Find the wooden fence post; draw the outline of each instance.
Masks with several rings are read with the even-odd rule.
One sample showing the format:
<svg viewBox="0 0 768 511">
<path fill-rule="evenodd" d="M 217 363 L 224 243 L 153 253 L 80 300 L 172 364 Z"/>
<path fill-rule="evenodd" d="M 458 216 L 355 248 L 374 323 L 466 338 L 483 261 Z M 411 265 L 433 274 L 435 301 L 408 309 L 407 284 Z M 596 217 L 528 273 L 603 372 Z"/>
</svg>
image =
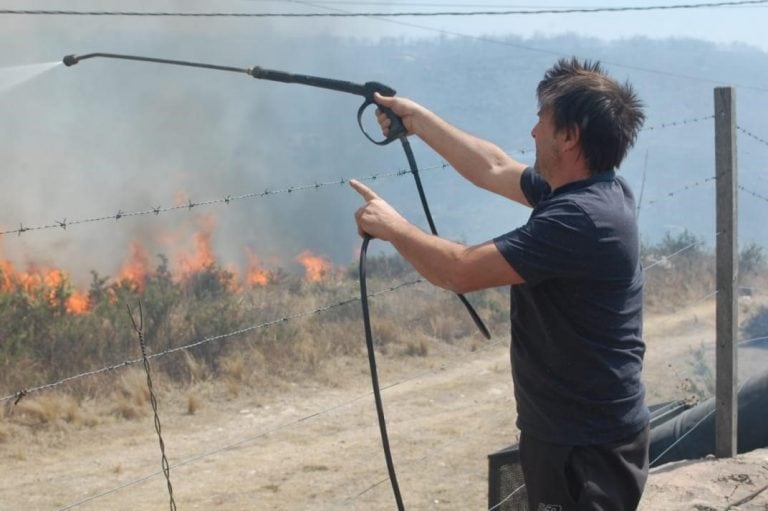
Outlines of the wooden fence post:
<svg viewBox="0 0 768 511">
<path fill-rule="evenodd" d="M 717 290 L 716 309 L 716 444 L 716 457 L 731 457 L 737 455 L 738 407 L 738 376 L 737 365 L 738 345 L 738 296 L 737 193 L 738 189 L 736 147 L 735 90 L 731 87 L 719 87 L 714 90 L 715 124 L 716 190 L 716 286 Z"/>
</svg>

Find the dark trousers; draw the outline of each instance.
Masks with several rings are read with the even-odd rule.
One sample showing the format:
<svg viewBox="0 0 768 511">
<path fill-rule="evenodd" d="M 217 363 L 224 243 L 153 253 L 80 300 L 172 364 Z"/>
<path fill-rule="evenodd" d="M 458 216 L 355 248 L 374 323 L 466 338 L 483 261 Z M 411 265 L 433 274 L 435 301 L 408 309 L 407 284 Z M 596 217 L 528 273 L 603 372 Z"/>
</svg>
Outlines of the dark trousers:
<svg viewBox="0 0 768 511">
<path fill-rule="evenodd" d="M 520 455 L 530 511 L 631 511 L 637 508 L 647 479 L 649 462 L 648 454 L 649 440 L 649 431 L 647 427 L 639 433 L 621 441 L 609 444 L 582 446 L 559 445 L 546 443 L 524 434 L 520 437 Z"/>
</svg>

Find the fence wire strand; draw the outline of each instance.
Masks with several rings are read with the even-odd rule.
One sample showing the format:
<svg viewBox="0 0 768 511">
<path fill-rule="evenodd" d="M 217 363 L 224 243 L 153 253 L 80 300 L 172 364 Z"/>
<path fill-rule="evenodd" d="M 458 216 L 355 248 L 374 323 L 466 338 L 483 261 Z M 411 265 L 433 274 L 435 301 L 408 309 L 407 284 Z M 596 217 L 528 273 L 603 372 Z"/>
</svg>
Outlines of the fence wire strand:
<svg viewBox="0 0 768 511">
<path fill-rule="evenodd" d="M 738 185 L 738 188 L 742 191 L 754 197 L 763 201 L 768 202 L 768 196 L 763 195 L 753 190 L 748 189 L 741 185 Z"/>
<path fill-rule="evenodd" d="M 318 182 L 276 189 L 266 189 L 260 192 L 254 192 L 238 195 L 228 195 L 224 197 L 196 202 L 190 200 L 185 204 L 179 204 L 172 206 L 158 206 L 146 209 L 131 211 L 118 210 L 116 213 L 75 220 L 57 220 L 52 223 L 34 226 L 26 226 L 22 223 L 15 229 L 0 231 L 0 236 L 15 234 L 19 236 L 27 232 L 54 229 L 66 230 L 69 226 L 107 221 L 118 221 L 124 218 L 140 216 L 155 216 L 166 213 L 178 211 L 190 211 L 196 207 L 219 205 L 228 205 L 233 202 L 249 199 L 257 199 L 271 196 L 318 189 L 346 184 L 350 179 L 344 178 L 332 181 Z M 399 177 L 413 173 L 409 170 L 402 169 L 396 171 L 380 173 L 354 179 L 360 181 L 374 181 L 394 177 Z M 447 168 L 448 163 L 442 163 L 420 169 L 421 172 Z"/>
<path fill-rule="evenodd" d="M 143 216 L 158 216 L 166 213 L 182 211 L 191 211 L 196 208 L 200 207 L 220 205 L 228 205 L 233 202 L 250 199 L 258 199 L 275 195 L 282 195 L 342 185 L 346 184 L 350 179 L 342 177 L 336 180 L 303 184 L 274 189 L 267 188 L 263 191 L 236 195 L 229 194 L 223 197 L 194 202 L 189 198 L 185 204 L 176 204 L 172 206 L 159 206 L 128 211 L 119 208 L 117 212 L 79 219 L 69 220 L 70 216 L 64 216 L 62 220 L 56 220 L 47 224 L 31 225 L 20 222 L 17 228 L 0 231 L 0 236 L 16 235 L 20 236 L 28 232 L 60 229 L 66 231 L 68 227 L 79 225 L 109 221 L 118 221 L 122 219 Z M 715 116 L 703 116 L 668 122 L 642 128 L 648 131 L 656 130 L 686 125 L 711 119 Z M 413 173 L 408 169 L 395 170 L 354 178 L 363 182 L 404 176 Z M 445 169 L 451 166 L 445 161 L 419 169 L 422 172 Z M 519 148 L 506 151 L 510 154 L 516 153 L 523 155 L 534 154 L 534 150 L 530 148 Z M 705 183 L 696 183 L 685 188 L 686 190 Z"/>
<path fill-rule="evenodd" d="M 348 400 L 283 423 L 268 429 L 254 436 L 248 437 L 220 447 L 194 455 L 179 462 L 170 464 L 170 468 L 175 469 L 215 455 L 222 452 L 234 450 L 254 441 L 314 419 L 350 405 L 372 396 L 372 391 Z M 156 471 L 100 493 L 93 495 L 62 508 L 57 509 L 57 511 L 67 511 L 81 505 L 117 492 L 128 487 L 136 485 L 155 477 L 162 475 L 163 471 Z M 382 393 L 404 384 L 435 374 L 435 370 L 428 370 L 403 379 L 391 384 L 381 387 Z M 502 343 L 501 339 L 490 343 L 474 352 L 480 353 L 498 345 Z M 423 461 L 427 456 L 413 462 L 414 463 Z M 368 296 L 376 296 L 376 292 Z M 458 364 L 464 363 L 461 359 Z M 377 482 L 373 487 L 381 483 Z M 441 370 L 445 369 L 444 365 Z"/>
<path fill-rule="evenodd" d="M 230 332 L 205 338 L 195 342 L 172 348 L 156 353 L 147 355 L 147 359 L 153 359 L 181 351 L 185 351 L 209 343 L 223 340 L 297 319 L 315 315 L 352 303 L 358 302 L 361 298 L 355 297 L 308 311 L 304 311 Z M 75 375 L 50 383 L 34 387 L 22 389 L 13 394 L 0 397 L 0 403 L 13 399 L 17 403 L 22 398 L 30 394 L 52 389 L 73 381 L 96 375 L 113 371 L 143 362 L 142 358 L 123 361 L 113 365 Z M 371 298 L 425 282 L 422 278 L 406 282 L 369 294 Z"/>
<path fill-rule="evenodd" d="M 443 17 L 535 15 L 558 14 L 581 14 L 634 12 L 666 10 L 685 10 L 706 8 L 732 7 L 767 4 L 768 0 L 734 0 L 730 1 L 643 6 L 586 7 L 582 8 L 519 9 L 507 10 L 459 11 L 405 11 L 383 12 L 324 12 L 316 13 L 260 12 L 225 12 L 137 11 L 85 10 L 6 9 L 0 10 L 0 14 L 13 15 L 83 16 L 161 17 L 252 18 L 324 18 L 328 17 L 339 18 L 362 17 Z M 303 6 L 305 2 L 294 2 Z"/>
<path fill-rule="evenodd" d="M 738 125 L 736 127 L 738 131 L 739 131 L 749 137 L 763 144 L 764 145 L 768 146 L 768 141 L 764 138 L 758 136 L 752 132 Z"/>
</svg>

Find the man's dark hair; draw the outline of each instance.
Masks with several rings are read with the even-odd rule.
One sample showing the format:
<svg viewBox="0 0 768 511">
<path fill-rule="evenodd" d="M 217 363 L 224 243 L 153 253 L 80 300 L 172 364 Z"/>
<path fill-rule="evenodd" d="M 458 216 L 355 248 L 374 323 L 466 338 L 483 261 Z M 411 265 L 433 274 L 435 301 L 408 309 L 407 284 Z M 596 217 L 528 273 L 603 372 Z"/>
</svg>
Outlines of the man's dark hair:
<svg viewBox="0 0 768 511">
<path fill-rule="evenodd" d="M 546 73 L 536 89 L 540 110 L 551 110 L 556 130 L 579 128 L 581 149 L 592 173 L 616 169 L 625 157 L 629 148 L 633 145 L 645 118 L 642 103 L 629 83 L 619 84 L 605 73 L 599 62 L 580 61 L 575 58 L 561 59 Z"/>
</svg>

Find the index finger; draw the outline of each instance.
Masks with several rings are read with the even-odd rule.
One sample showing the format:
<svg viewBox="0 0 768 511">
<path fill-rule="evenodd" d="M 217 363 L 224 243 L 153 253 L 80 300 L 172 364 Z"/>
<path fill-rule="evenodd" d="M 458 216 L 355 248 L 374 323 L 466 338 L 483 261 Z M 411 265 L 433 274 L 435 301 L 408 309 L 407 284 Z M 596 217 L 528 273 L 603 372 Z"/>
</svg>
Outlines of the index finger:
<svg viewBox="0 0 768 511">
<path fill-rule="evenodd" d="M 353 179 L 349 181 L 352 188 L 356 191 L 367 201 L 379 198 L 377 194 L 372 190 L 363 184 L 359 181 Z"/>
</svg>

